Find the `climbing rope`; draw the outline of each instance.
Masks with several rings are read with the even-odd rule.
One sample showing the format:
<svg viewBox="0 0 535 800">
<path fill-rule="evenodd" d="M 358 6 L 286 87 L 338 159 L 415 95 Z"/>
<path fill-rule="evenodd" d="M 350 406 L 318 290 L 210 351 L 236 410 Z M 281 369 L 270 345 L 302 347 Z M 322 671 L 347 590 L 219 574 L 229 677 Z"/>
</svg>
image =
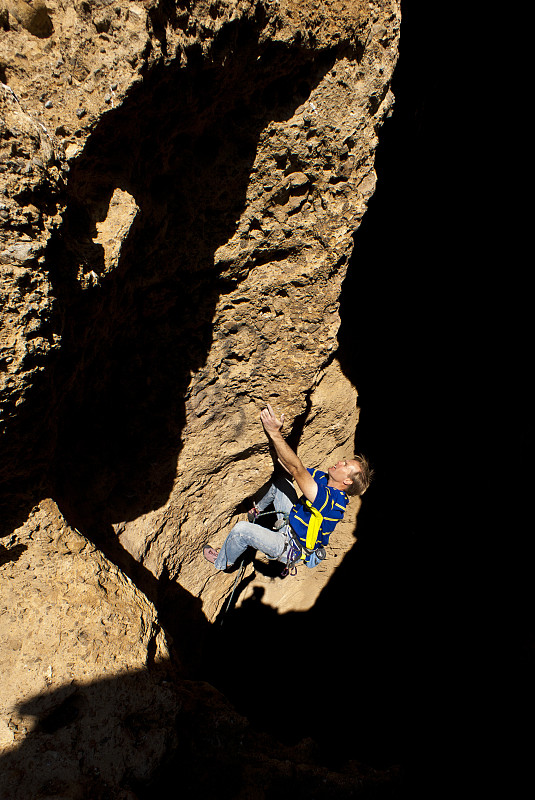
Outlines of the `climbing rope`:
<svg viewBox="0 0 535 800">
<path fill-rule="evenodd" d="M 220 626 L 224 625 L 223 624 L 224 618 L 229 609 L 231 605 L 235 590 L 238 584 L 241 580 L 244 574 L 246 566 L 246 560 L 247 559 L 243 558 L 240 570 L 237 572 L 236 576 L 231 593 L 223 610 L 221 617 Z"/>
<path fill-rule="evenodd" d="M 254 520 L 253 524 L 255 524 L 257 519 L 263 516 L 276 515 L 282 515 L 283 519 L 277 521 L 280 523 L 277 528 L 273 528 L 276 530 L 280 529 L 283 525 L 288 523 L 289 519 L 289 513 L 287 512 L 277 511 L 271 510 L 257 513 Z"/>
</svg>

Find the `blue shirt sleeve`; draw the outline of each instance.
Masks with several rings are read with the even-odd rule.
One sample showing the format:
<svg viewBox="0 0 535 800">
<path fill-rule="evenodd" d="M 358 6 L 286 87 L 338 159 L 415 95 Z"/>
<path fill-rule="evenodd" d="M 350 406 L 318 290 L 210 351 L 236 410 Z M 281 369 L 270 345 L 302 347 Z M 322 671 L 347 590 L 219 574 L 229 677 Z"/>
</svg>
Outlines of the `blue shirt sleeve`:
<svg viewBox="0 0 535 800">
<path fill-rule="evenodd" d="M 317 496 L 312 504 L 316 509 L 321 511 L 322 507 L 325 505 L 325 501 L 327 497 L 327 483 L 328 477 L 327 473 L 315 469 L 315 470 L 310 469 L 308 470 L 318 486 Z"/>
</svg>

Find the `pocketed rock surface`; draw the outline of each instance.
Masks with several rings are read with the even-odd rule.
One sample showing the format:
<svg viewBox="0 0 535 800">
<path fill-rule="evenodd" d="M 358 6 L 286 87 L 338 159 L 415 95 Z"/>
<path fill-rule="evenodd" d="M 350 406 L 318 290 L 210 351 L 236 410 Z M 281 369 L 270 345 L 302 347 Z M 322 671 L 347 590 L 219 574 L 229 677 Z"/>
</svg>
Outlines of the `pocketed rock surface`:
<svg viewBox="0 0 535 800">
<path fill-rule="evenodd" d="M 55 581 L 59 562 L 39 545 L 33 558 L 30 547 L 2 567 L 11 570 L 5 607 L 35 626 L 36 633 L 21 639 L 10 616 L 9 671 L 18 675 L 18 657 L 24 653 L 28 684 L 10 684 L 20 705 L 41 692 L 65 692 L 66 715 L 78 713 L 78 690 L 70 701 L 69 685 L 94 685 L 112 675 L 156 669 L 155 651 L 164 650 L 164 633 L 147 635 L 151 624 L 169 632 L 174 662 L 187 671 L 233 588 L 234 576 L 215 572 L 200 554 L 203 543 L 219 546 L 233 524 L 261 494 L 273 472 L 274 462 L 258 416 L 267 401 L 286 416 L 285 431 L 307 466 L 324 468 L 359 449 L 357 392 L 336 357 L 340 299 L 356 232 L 375 187 L 374 157 L 381 126 L 392 109 L 391 77 L 397 60 L 400 16 L 398 0 L 175 0 L 83 0 L 0 0 L 0 382 L 1 447 L 0 504 L 4 548 L 21 546 L 35 508 L 48 509 L 45 529 L 56 543 L 68 538 L 70 570 L 95 570 L 89 607 L 110 603 L 105 622 L 93 620 L 87 640 L 79 641 L 65 620 L 82 612 L 67 578 Z M 326 562 L 315 570 L 302 569 L 290 583 L 271 576 L 259 559 L 239 603 L 262 590 L 266 604 L 281 613 L 310 609 L 355 541 L 359 500 L 352 500 L 345 521 L 337 527 Z M 48 608 L 49 637 L 37 632 L 41 595 Z M 110 622 L 115 612 L 129 619 L 123 638 Z M 9 588 L 21 573 L 29 583 L 15 597 Z M 13 748 L 20 730 L 6 727 L 2 738 Z M 365 335 L 355 318 L 355 347 L 365 347 Z M 147 756 L 148 772 L 162 756 L 164 745 Z M 125 603 L 151 621 L 134 623 Z M 62 611 L 56 624 L 49 618 L 59 597 Z M 106 591 L 97 586 L 105 559 Z M 55 658 L 39 652 L 54 643 Z"/>
<path fill-rule="evenodd" d="M 155 608 L 127 577 L 92 544 L 65 523 L 54 502 L 46 498 L 33 511 L 25 524 L 16 530 L 0 551 L 2 598 L 0 613 L 1 664 L 0 709 L 0 744 L 3 797 L 22 798 L 48 796 L 86 797 L 92 782 L 118 786 L 127 773 L 146 779 L 175 742 L 174 720 L 179 704 L 171 682 L 173 674 L 166 638 L 158 622 Z"/>
<path fill-rule="evenodd" d="M 378 131 L 393 104 L 390 82 L 397 56 L 399 9 L 395 0 L 339 2 L 124 2 L 2 2 L 3 199 L 0 223 L 3 280 L 2 331 L 3 486 L 20 520 L 42 490 L 55 497 L 69 520 L 96 542 L 118 537 L 121 547 L 157 578 L 167 574 L 203 600 L 210 618 L 220 609 L 226 578 L 212 577 L 198 555 L 203 542 L 218 543 L 272 474 L 273 464 L 257 415 L 267 401 L 286 416 L 288 431 L 309 466 L 326 466 L 339 456 L 353 454 L 357 394 L 336 362 L 339 298 L 356 230 L 376 183 L 373 163 Z M 316 589 L 298 603 L 312 603 Z"/>
</svg>

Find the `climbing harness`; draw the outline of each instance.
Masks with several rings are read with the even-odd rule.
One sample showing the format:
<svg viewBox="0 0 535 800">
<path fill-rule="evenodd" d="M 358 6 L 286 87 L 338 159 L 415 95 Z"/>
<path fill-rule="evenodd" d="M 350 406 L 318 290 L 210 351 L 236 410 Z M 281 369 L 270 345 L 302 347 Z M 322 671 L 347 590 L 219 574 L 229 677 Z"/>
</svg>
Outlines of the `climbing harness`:
<svg viewBox="0 0 535 800">
<path fill-rule="evenodd" d="M 267 556 L 269 560 L 278 561 L 281 556 L 287 553 L 287 562 L 281 573 L 281 578 L 297 575 L 297 567 L 301 561 L 310 566 L 315 566 L 327 557 L 324 545 L 318 542 L 324 515 L 311 504 L 309 500 L 304 501 L 311 514 L 305 537 L 301 539 L 289 523 L 289 513 L 275 510 L 256 512 L 256 506 L 254 506 L 254 522 L 261 517 L 275 514 L 283 519 L 278 519 L 273 529 L 279 530 L 286 526 L 287 541 L 282 554 L 275 558 Z M 229 597 L 222 611 L 220 624 L 222 627 L 226 613 L 230 610 L 236 588 L 243 578 L 247 562 L 244 558 L 238 571 Z M 315 563 L 311 563 L 311 559 L 315 559 Z"/>
<path fill-rule="evenodd" d="M 278 521 L 278 526 L 275 530 L 279 529 L 286 525 L 286 534 L 288 538 L 288 542 L 283 553 L 287 551 L 287 564 L 281 573 L 281 577 L 292 576 L 297 573 L 297 566 L 301 561 L 313 567 L 326 558 L 326 550 L 322 543 L 318 543 L 323 520 L 323 516 L 319 510 L 315 508 L 309 500 L 304 501 L 311 514 L 305 537 L 300 538 L 289 523 L 289 514 L 285 512 L 268 511 L 255 513 L 255 522 L 259 517 L 275 514 L 282 515 L 283 519 Z"/>
<path fill-rule="evenodd" d="M 295 540 L 289 532 L 289 537 L 290 535 L 287 563 L 286 567 L 281 571 L 281 578 L 287 577 L 288 575 L 293 576 L 297 574 L 297 565 L 301 557 L 302 550 L 299 544 Z"/>
<path fill-rule="evenodd" d="M 311 514 L 305 535 L 300 535 L 290 526 L 290 533 L 296 545 L 300 550 L 297 560 L 302 561 L 309 567 L 313 567 L 326 558 L 326 553 L 321 536 L 322 532 L 323 515 L 319 510 L 314 507 L 310 501 L 305 500 L 305 504 Z"/>
</svg>

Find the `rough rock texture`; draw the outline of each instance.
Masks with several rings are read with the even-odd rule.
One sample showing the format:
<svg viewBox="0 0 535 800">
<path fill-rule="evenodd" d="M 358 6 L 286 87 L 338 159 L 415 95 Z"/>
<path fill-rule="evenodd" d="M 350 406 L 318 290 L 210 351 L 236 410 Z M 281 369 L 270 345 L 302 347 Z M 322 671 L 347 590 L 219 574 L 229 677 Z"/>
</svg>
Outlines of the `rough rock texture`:
<svg viewBox="0 0 535 800">
<path fill-rule="evenodd" d="M 375 185 L 374 156 L 379 128 L 393 105 L 390 83 L 397 56 L 399 0 L 153 0 L 80 0 L 0 0 L 0 263 L 2 278 L 0 359 L 2 438 L 1 484 L 3 535 L 20 528 L 43 497 L 53 498 L 61 510 L 54 537 L 64 530 L 64 519 L 122 569 L 158 608 L 163 626 L 171 632 L 181 665 L 195 665 L 194 649 L 228 598 L 235 576 L 216 573 L 199 555 L 203 542 L 218 544 L 269 480 L 274 466 L 258 417 L 266 400 L 285 413 L 289 439 L 309 466 L 325 465 L 352 452 L 358 414 L 356 389 L 345 377 L 336 358 L 339 298 L 355 233 Z M 352 501 L 346 522 L 338 526 L 328 560 L 320 568 L 281 582 L 259 560 L 240 599 L 264 593 L 267 603 L 281 612 L 309 609 L 354 541 L 358 501 Z M 39 582 L 49 567 L 42 557 L 43 566 L 30 567 Z M 362 336 L 355 318 L 355 338 Z"/>
<path fill-rule="evenodd" d="M 52 500 L 44 500 L 0 550 L 2 597 L 0 612 L 1 667 L 0 706 L 0 759 L 4 797 L 19 798 L 50 796 L 86 797 L 93 782 L 119 786 L 127 774 L 146 779 L 175 743 L 174 722 L 179 703 L 170 681 L 173 675 L 166 639 L 157 621 L 155 609 L 135 586 L 87 540 L 68 526 Z"/>
<path fill-rule="evenodd" d="M 290 791 L 295 797 L 332 797 L 373 796 L 373 791 L 397 785 L 396 770 L 377 772 L 353 763 L 338 771 L 322 766 L 315 743 L 307 740 L 294 747 L 283 746 L 269 737 L 257 734 L 218 692 L 206 683 L 180 679 L 180 666 L 172 661 L 154 607 L 123 573 L 78 532 L 69 527 L 52 500 L 46 499 L 33 509 L 28 519 L 0 549 L 0 579 L 4 593 L 0 610 L 1 671 L 0 698 L 0 797 L 4 800 L 24 800 L 28 798 L 137 800 L 174 788 L 182 797 L 261 798 Z"/>
<path fill-rule="evenodd" d="M 9 294 L 3 309 L 5 473 L 12 496 L 47 480 L 66 515 L 84 532 L 100 541 L 118 535 L 121 545 L 156 576 L 172 575 L 189 591 L 204 598 L 210 617 L 219 607 L 226 577 L 213 577 L 197 558 L 200 544 L 210 538 L 217 545 L 233 521 L 238 507 L 265 483 L 273 469 L 257 414 L 267 399 L 282 411 L 307 463 L 316 466 L 352 450 L 357 396 L 335 363 L 339 294 L 355 232 L 375 185 L 373 160 L 378 128 L 393 103 L 389 85 L 396 58 L 399 15 L 397 2 L 321 2 L 47 3 L 52 29 L 47 35 L 30 31 L 26 2 L 10 3 L 2 39 L 6 148 L 3 257 Z M 316 429 L 336 431 L 309 448 L 309 407 L 314 407 Z M 320 406 L 314 397 L 338 370 L 335 392 Z M 71 171 L 58 150 L 63 145 Z"/>
</svg>

